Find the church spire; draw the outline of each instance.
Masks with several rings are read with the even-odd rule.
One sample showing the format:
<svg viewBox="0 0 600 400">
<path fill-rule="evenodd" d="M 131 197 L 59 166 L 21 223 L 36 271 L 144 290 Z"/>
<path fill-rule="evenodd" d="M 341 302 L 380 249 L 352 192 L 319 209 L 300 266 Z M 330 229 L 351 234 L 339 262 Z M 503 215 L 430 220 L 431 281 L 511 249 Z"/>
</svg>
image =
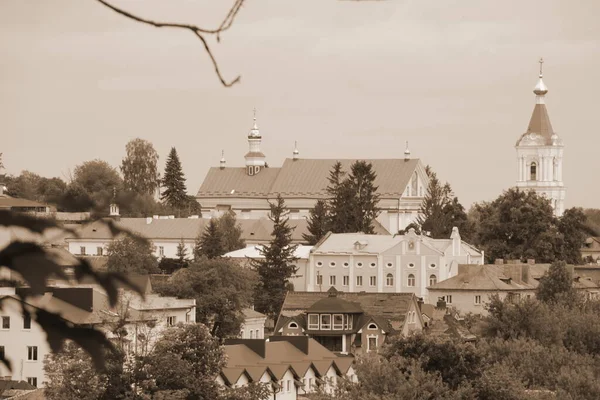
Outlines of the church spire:
<svg viewBox="0 0 600 400">
<path fill-rule="evenodd" d="M 224 150 L 222 150 L 222 156 L 220 160 L 220 169 L 224 169 L 226 165 L 226 160 L 224 156 Z"/>
<path fill-rule="evenodd" d="M 257 124 L 256 113 L 256 108 L 254 108 L 253 126 L 248 135 L 249 151 L 245 156 L 247 171 L 247 175 L 255 175 L 259 173 L 262 168 L 266 167 L 266 158 L 260 148 L 262 137 Z"/>
<path fill-rule="evenodd" d="M 410 160 L 411 156 L 411 151 L 410 153 L 408 141 L 406 141 L 406 148 L 404 152 L 404 156 L 405 160 L 406 161 Z"/>
<path fill-rule="evenodd" d="M 299 157 L 299 152 L 297 146 L 297 141 L 295 141 L 295 143 L 293 153 L 293 160 L 297 160 Z"/>
<path fill-rule="evenodd" d="M 539 79 L 534 89 L 534 93 L 536 94 L 536 104 L 545 104 L 545 100 L 544 97 L 548 91 L 548 89 L 544 83 L 543 80 L 543 65 L 544 61 L 541 57 L 539 61 L 540 66 Z"/>
</svg>

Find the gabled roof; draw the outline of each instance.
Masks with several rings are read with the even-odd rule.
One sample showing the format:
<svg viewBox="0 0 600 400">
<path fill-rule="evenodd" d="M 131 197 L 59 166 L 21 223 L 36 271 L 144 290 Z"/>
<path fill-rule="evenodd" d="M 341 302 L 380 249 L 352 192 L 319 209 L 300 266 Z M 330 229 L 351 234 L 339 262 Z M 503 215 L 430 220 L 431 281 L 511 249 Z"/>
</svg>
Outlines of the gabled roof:
<svg viewBox="0 0 600 400">
<path fill-rule="evenodd" d="M 325 190 L 328 185 L 327 178 L 332 167 L 337 161 L 341 161 L 344 171 L 349 172 L 351 164 L 358 159 L 345 159 L 341 160 L 331 159 L 286 159 L 281 168 L 264 168 L 257 175 L 249 176 L 244 167 L 228 168 L 214 167 L 210 169 L 197 194 L 198 199 L 206 198 L 225 197 L 275 198 L 279 193 L 285 198 L 325 198 L 327 195 Z M 419 159 L 367 159 L 372 164 L 377 176 L 375 183 L 382 198 L 399 198 L 404 192 L 414 172 L 419 164 Z"/>
<path fill-rule="evenodd" d="M 247 258 L 264 258 L 264 256 L 260 254 L 260 250 L 262 247 L 262 245 L 254 245 L 252 246 L 248 246 L 242 249 L 237 250 L 224 254 L 223 257 L 240 258 L 244 259 Z M 308 259 L 310 251 L 313 246 L 302 245 L 298 245 L 293 255 L 299 259 Z"/>
<path fill-rule="evenodd" d="M 354 303 L 341 298 L 337 297 L 337 290 L 333 287 L 328 290 L 329 296 L 318 300 L 307 309 L 307 312 L 318 313 L 363 313 L 362 309 L 358 303 Z"/>
<path fill-rule="evenodd" d="M 545 104 L 536 104 L 533 111 L 527 130 L 519 139 L 517 142 L 517 146 L 531 143 L 549 146 L 553 145 L 552 136 L 554 133 Z"/>
<path fill-rule="evenodd" d="M 244 308 L 242 311 L 243 314 L 245 318 L 266 318 L 266 315 L 263 314 L 250 308 Z"/>
<path fill-rule="evenodd" d="M 175 218 L 171 219 L 137 218 L 122 218 L 115 222 L 115 226 L 136 233 L 143 237 L 150 239 L 195 239 L 208 223 L 209 219 L 193 218 Z M 90 224 L 83 225 L 77 232 L 79 238 L 84 239 L 109 239 L 113 238 L 109 228 L 101 221 L 97 221 Z"/>
<path fill-rule="evenodd" d="M 0 209 L 23 208 L 33 208 L 48 207 L 48 205 L 34 201 L 26 199 L 13 197 L 3 193 L 0 197 Z"/>
</svg>

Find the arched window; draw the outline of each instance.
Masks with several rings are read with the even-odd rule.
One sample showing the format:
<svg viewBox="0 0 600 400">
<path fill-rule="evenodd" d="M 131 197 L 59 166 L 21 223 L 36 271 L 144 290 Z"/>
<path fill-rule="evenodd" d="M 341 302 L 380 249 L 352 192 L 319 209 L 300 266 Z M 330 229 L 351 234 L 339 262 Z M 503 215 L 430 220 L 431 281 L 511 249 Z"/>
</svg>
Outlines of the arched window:
<svg viewBox="0 0 600 400">
<path fill-rule="evenodd" d="M 259 331 L 257 328 L 256 333 L 256 338 L 259 339 L 260 339 Z"/>
<path fill-rule="evenodd" d="M 288 328 L 293 329 L 297 329 L 298 327 L 297 323 L 295 322 L 290 322 L 288 326 Z"/>
<path fill-rule="evenodd" d="M 412 287 L 416 286 L 415 285 L 415 275 L 413 274 L 409 274 L 408 277 L 407 282 L 407 286 Z"/>
<path fill-rule="evenodd" d="M 535 181 L 537 180 L 537 164 L 534 162 L 532 162 L 530 166 L 530 180 Z"/>
<path fill-rule="evenodd" d="M 250 339 L 253 339 L 254 337 L 254 331 L 252 330 L 250 330 Z"/>
<path fill-rule="evenodd" d="M 386 286 L 390 287 L 393 286 L 394 282 L 393 274 L 389 273 L 386 276 Z"/>
<path fill-rule="evenodd" d="M 436 284 L 437 282 L 437 276 L 435 274 L 431 274 L 433 275 L 430 275 L 429 280 L 429 286 L 432 286 Z"/>
<path fill-rule="evenodd" d="M 418 196 L 418 175 L 416 171 L 415 171 L 412 178 L 411 185 L 411 196 L 415 197 Z"/>
<path fill-rule="evenodd" d="M 377 329 L 377 325 L 375 323 L 371 323 L 368 325 L 368 329 L 372 330 L 376 330 Z"/>
</svg>

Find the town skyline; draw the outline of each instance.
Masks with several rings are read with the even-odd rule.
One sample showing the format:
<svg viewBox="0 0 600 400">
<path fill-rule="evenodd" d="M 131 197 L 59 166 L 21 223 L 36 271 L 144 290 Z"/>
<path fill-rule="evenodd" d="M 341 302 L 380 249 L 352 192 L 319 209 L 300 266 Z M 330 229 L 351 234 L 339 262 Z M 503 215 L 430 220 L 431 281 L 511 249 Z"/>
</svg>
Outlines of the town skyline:
<svg viewBox="0 0 600 400">
<path fill-rule="evenodd" d="M 197 41 L 180 31 L 156 31 L 139 26 L 93 4 L 60 3 L 69 6 L 70 13 L 27 25 L 27 14 L 58 16 L 61 8 L 25 2 L 3 2 L 0 11 L 0 48 L 8 54 L 0 77 L 2 116 L 1 129 L 8 134 L 2 150 L 6 172 L 16 174 L 25 169 L 47 176 L 67 177 L 77 164 L 99 157 L 118 168 L 128 140 L 139 136 L 152 142 L 160 155 L 159 170 L 163 168 L 169 148 L 175 145 L 180 155 L 191 195 L 196 193 L 210 167 L 217 166 L 223 149 L 229 166 L 242 166 L 255 106 L 268 164 L 278 166 L 291 155 L 296 140 L 301 158 L 402 158 L 406 140 L 413 156 L 432 166 L 442 180 L 448 181 L 463 204 L 491 200 L 516 183 L 517 169 L 514 143 L 526 129 L 534 106 L 539 57 L 545 57 L 544 79 L 549 88 L 547 107 L 553 126 L 565 143 L 564 181 L 567 188 L 566 206 L 594 207 L 600 188 L 588 185 L 585 177 L 600 141 L 594 133 L 594 98 L 599 85 L 592 77 L 600 62 L 594 55 L 600 44 L 590 9 L 568 7 L 552 1 L 542 9 L 526 4 L 519 20 L 511 18 L 511 4 L 470 7 L 466 3 L 442 13 L 431 2 L 413 3 L 378 2 L 359 4 L 340 2 L 287 6 L 265 1 L 245 6 L 231 31 L 223 35 L 221 44 L 213 46 L 224 74 L 230 79 L 241 73 L 242 83 L 228 89 L 221 87 Z M 199 21 L 185 16 L 184 21 L 210 24 L 223 10 L 206 10 L 206 2 L 183 4 L 179 10 L 159 7 L 152 1 L 147 8 L 131 5 L 133 10 L 154 17 L 162 15 L 175 20 L 185 15 L 202 15 Z M 310 19 L 310 29 L 302 24 Z"/>
</svg>

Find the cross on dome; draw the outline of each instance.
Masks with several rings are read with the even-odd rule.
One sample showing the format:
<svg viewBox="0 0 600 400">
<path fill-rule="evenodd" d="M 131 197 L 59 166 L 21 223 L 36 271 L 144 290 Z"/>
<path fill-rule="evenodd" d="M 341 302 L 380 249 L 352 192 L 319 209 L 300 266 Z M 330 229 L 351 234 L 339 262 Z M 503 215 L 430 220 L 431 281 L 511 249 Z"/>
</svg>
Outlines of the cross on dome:
<svg viewBox="0 0 600 400">
<path fill-rule="evenodd" d="M 543 104 L 543 97 L 548 91 L 548 89 L 544 83 L 542 79 L 543 75 L 543 65 L 544 61 L 541 57 L 539 61 L 540 66 L 539 79 L 534 89 L 534 93 L 538 96 L 538 104 Z"/>
<path fill-rule="evenodd" d="M 257 125 L 256 114 L 256 109 L 254 106 L 253 113 L 254 113 L 253 120 L 253 127 L 249 133 L 248 137 L 260 137 L 261 135 L 259 129 Z"/>
</svg>

